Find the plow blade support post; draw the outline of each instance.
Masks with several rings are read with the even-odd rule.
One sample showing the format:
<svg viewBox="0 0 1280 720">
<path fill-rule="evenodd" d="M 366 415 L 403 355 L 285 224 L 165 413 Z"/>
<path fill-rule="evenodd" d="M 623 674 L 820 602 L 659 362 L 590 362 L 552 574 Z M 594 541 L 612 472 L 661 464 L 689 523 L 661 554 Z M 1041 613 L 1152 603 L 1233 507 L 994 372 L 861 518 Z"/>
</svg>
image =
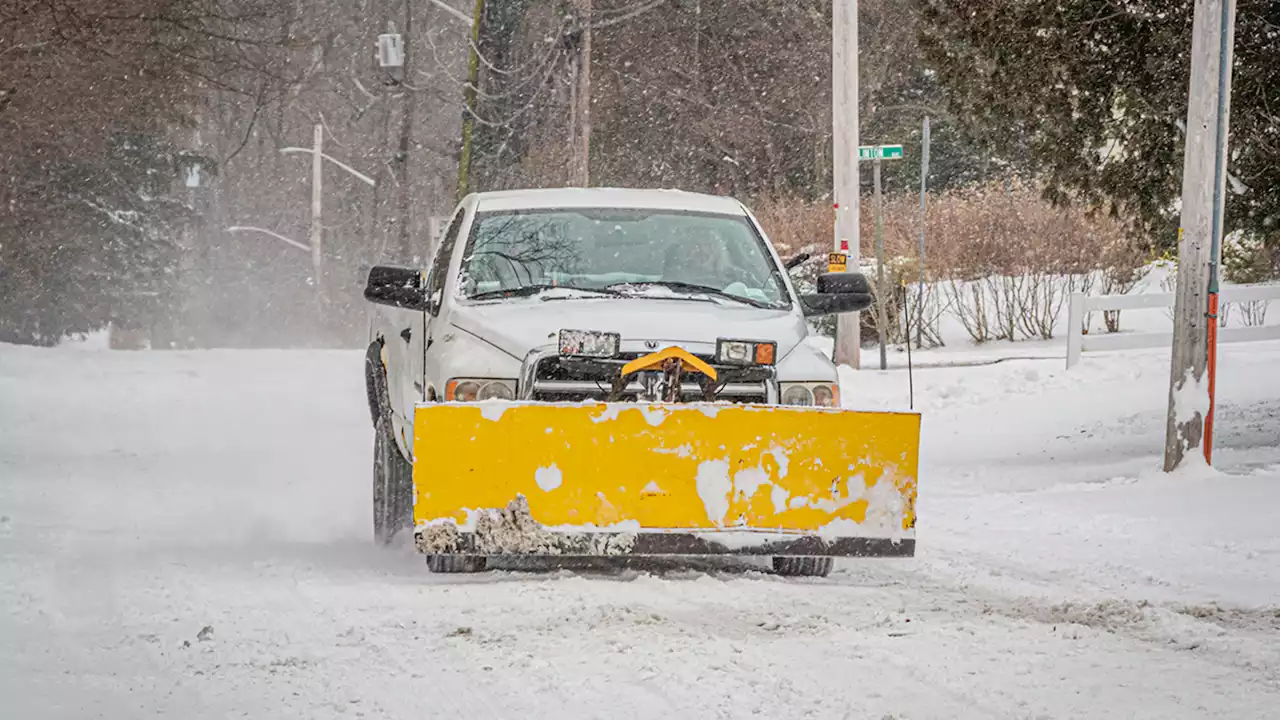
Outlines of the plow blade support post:
<svg viewBox="0 0 1280 720">
<path fill-rule="evenodd" d="M 414 514 L 419 548 L 423 553 L 492 555 L 723 554 L 906 556 L 914 554 L 915 507 L 920 425 L 919 414 L 753 405 L 600 403 L 577 404 L 482 402 L 419 405 L 415 413 Z"/>
</svg>

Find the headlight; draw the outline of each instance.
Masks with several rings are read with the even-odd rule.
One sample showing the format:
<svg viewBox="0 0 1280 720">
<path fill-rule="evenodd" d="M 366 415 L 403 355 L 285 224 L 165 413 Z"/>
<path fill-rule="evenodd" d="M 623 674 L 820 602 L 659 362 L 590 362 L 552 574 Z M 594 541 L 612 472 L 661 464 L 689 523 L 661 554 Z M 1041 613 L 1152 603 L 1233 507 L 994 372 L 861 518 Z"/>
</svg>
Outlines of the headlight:
<svg viewBox="0 0 1280 720">
<path fill-rule="evenodd" d="M 716 360 L 719 364 L 738 365 L 774 365 L 776 353 L 776 343 L 737 340 L 717 339 Z"/>
<path fill-rule="evenodd" d="M 449 402 L 470 402 L 478 400 L 514 400 L 514 380 L 470 379 L 451 379 L 446 385 L 445 400 Z"/>
<path fill-rule="evenodd" d="M 839 394 L 838 387 L 826 385 L 817 385 L 812 388 L 815 404 L 822 407 L 836 407 L 839 403 Z"/>
<path fill-rule="evenodd" d="M 514 393 L 511 387 L 504 382 L 500 381 L 493 381 L 482 386 L 478 396 L 478 400 L 510 400 L 514 399 Z"/>
<path fill-rule="evenodd" d="M 839 407 L 839 387 L 830 383 L 814 383 L 785 383 L 781 385 L 782 392 L 781 403 L 785 405 L 831 407 Z"/>
<path fill-rule="evenodd" d="M 802 385 L 793 385 L 784 392 L 781 399 L 782 404 L 786 405 L 803 406 L 809 406 L 813 404 L 814 400 L 812 392 L 806 387 Z"/>
<path fill-rule="evenodd" d="M 611 333 L 583 330 L 566 330 L 562 329 L 559 333 L 559 355 L 569 357 L 583 357 L 606 358 L 616 357 L 620 351 L 620 335 L 616 333 Z"/>
</svg>

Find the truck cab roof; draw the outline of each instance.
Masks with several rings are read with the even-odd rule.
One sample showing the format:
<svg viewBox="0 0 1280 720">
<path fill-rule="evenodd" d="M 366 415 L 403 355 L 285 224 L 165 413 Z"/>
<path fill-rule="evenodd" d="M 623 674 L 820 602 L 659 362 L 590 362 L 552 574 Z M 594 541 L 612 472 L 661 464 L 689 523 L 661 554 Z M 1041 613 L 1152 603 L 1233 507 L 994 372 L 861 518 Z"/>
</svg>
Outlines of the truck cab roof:
<svg viewBox="0 0 1280 720">
<path fill-rule="evenodd" d="M 747 214 L 743 204 L 730 197 L 665 189 L 577 188 L 549 188 L 483 192 L 473 195 L 477 212 L 558 209 L 592 207 L 639 209 L 654 209 L 711 213 L 742 216 Z"/>
</svg>

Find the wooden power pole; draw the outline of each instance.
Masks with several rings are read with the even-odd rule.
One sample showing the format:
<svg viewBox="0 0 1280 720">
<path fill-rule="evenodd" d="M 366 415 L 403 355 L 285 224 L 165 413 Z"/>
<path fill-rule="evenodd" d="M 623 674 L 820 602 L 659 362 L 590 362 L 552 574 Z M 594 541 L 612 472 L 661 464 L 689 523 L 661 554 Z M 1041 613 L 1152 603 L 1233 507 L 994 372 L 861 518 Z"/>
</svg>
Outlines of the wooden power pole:
<svg viewBox="0 0 1280 720">
<path fill-rule="evenodd" d="M 578 21 L 581 30 L 572 67 L 574 71 L 571 93 L 570 124 L 570 150 L 571 164 L 569 172 L 569 186 L 588 187 L 590 179 L 591 110 L 592 19 L 593 9 L 591 0 L 577 0 L 576 4 L 579 16 Z"/>
<path fill-rule="evenodd" d="M 404 4 L 403 59 L 401 91 L 403 95 L 401 122 L 397 147 L 394 157 L 397 182 L 396 224 L 397 228 L 397 256 L 405 262 L 422 262 L 425 254 L 420 246 L 412 241 L 413 219 L 413 209 L 412 176 L 410 170 L 410 160 L 414 155 L 412 148 L 413 127 L 418 93 L 412 89 L 411 75 L 413 19 L 413 1 L 407 0 Z"/>
<path fill-rule="evenodd" d="M 860 268 L 860 236 L 858 72 L 858 0 L 834 0 L 832 7 L 833 42 L 832 46 L 833 96 L 833 152 L 834 252 L 847 254 L 847 266 L 852 272 Z M 834 358 L 836 364 L 847 364 L 854 368 L 860 368 L 860 313 L 838 314 Z"/>
<path fill-rule="evenodd" d="M 1228 123 L 1235 0 L 1196 0 L 1194 7 L 1190 89 L 1186 127 L 1173 340 L 1164 469 L 1172 472 L 1202 441 L 1209 397 L 1205 378 L 1209 353 L 1209 325 L 1218 319 L 1210 316 L 1209 294 L 1211 277 L 1220 257 L 1226 166 L 1226 140 Z"/>
<path fill-rule="evenodd" d="M 479 47 L 486 0 L 475 0 L 472 19 L 468 67 L 468 79 L 464 92 L 464 109 L 458 185 L 454 202 L 459 202 L 471 192 L 471 173 L 474 133 L 474 116 L 477 102 L 479 79 Z"/>
</svg>

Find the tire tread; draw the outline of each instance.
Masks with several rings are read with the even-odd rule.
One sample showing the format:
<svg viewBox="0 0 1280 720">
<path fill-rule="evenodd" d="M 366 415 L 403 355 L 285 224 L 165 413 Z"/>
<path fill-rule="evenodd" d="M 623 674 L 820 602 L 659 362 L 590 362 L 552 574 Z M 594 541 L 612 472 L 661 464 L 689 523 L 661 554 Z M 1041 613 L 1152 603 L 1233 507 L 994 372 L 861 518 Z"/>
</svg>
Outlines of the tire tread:
<svg viewBox="0 0 1280 720">
<path fill-rule="evenodd" d="M 779 575 L 794 577 L 826 577 L 834 567 L 834 558 L 829 556 L 775 556 L 772 561 L 775 572 Z"/>
<path fill-rule="evenodd" d="M 434 573 L 474 573 L 485 572 L 487 565 L 487 556 L 434 554 L 428 555 L 426 559 L 429 570 Z"/>
</svg>

